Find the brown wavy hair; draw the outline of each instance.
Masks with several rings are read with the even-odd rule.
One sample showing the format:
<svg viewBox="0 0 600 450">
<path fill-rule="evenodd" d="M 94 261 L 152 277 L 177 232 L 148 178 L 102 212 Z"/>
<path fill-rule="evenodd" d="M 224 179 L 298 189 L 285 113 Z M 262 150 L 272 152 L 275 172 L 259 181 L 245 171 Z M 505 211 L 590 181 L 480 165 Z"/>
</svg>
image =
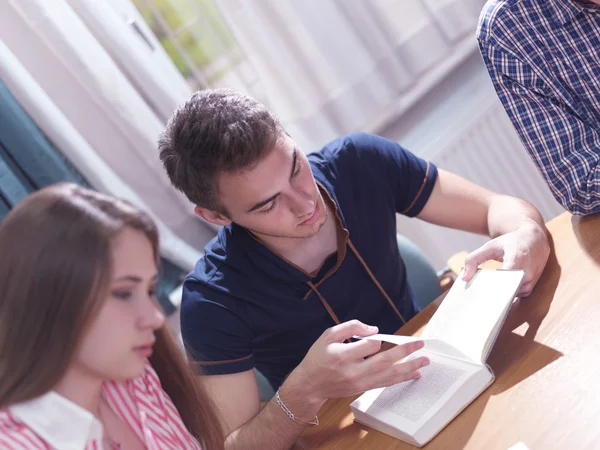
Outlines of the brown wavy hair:
<svg viewBox="0 0 600 450">
<path fill-rule="evenodd" d="M 192 203 L 228 215 L 219 198 L 217 178 L 221 172 L 234 172 L 251 167 L 270 153 L 275 144 L 285 132 L 277 118 L 261 103 L 249 96 L 230 88 L 217 88 L 198 91 L 188 100 L 177 108 L 170 119 L 158 142 L 159 156 L 173 186 L 185 194 Z"/>
<path fill-rule="evenodd" d="M 6 217 L 0 227 L 0 409 L 41 396 L 52 389 L 64 375 L 88 326 L 105 299 L 112 270 L 111 249 L 115 236 L 127 227 L 143 232 L 153 247 L 157 265 L 159 257 L 157 228 L 149 215 L 126 202 L 70 183 L 60 183 L 35 192 L 14 208 Z M 164 389 L 173 401 L 187 428 L 206 450 L 221 450 L 224 446 L 224 439 L 215 408 L 200 382 L 189 367 L 169 328 L 165 325 L 156 332 L 156 343 L 150 362 L 157 373 Z"/>
</svg>

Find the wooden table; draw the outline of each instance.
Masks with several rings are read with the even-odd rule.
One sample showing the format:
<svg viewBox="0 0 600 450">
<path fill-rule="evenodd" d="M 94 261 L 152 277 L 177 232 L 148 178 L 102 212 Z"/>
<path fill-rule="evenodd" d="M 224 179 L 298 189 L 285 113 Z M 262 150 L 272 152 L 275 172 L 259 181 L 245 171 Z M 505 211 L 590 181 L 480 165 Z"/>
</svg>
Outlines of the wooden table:
<svg viewBox="0 0 600 450">
<path fill-rule="evenodd" d="M 515 302 L 488 360 L 497 378 L 494 384 L 468 407 L 424 448 L 431 449 L 507 449 L 521 441 L 531 449 L 600 449 L 600 214 L 580 219 L 565 213 L 548 223 L 553 247 L 547 267 L 531 296 Z M 298 442 L 297 448 L 311 448 L 344 450 L 359 449 L 406 449 L 415 447 L 354 422 L 349 406 L 354 397 L 327 401 L 319 413 L 321 424 L 317 427 L 309 427 Z M 418 336 L 442 300 L 438 299 L 400 329 L 397 334 Z"/>
</svg>

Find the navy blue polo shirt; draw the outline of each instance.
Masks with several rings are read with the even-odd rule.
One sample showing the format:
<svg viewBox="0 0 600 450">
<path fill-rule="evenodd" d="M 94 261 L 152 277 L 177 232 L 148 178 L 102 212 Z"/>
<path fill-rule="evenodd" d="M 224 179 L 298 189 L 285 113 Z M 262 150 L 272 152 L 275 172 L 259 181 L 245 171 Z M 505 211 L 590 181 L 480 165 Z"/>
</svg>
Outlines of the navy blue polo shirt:
<svg viewBox="0 0 600 450">
<path fill-rule="evenodd" d="M 392 141 L 365 133 L 355 133 L 338 138 L 308 157 L 313 174 L 326 201 L 330 201 L 336 213 L 327 220 L 337 220 L 341 223 L 338 253 L 330 258 L 316 276 L 304 272 L 268 249 L 243 228 L 235 224 L 223 227 L 205 249 L 205 254 L 185 281 L 181 309 L 181 330 L 190 357 L 204 374 L 230 374 L 258 368 L 276 389 L 301 361 L 310 347 L 326 329 L 340 322 L 356 319 L 370 325 L 377 325 L 382 333 L 393 333 L 419 311 L 407 282 L 405 268 L 396 243 L 396 213 L 414 216 L 420 212 L 431 194 L 437 175 L 436 166 L 419 158 Z"/>
</svg>

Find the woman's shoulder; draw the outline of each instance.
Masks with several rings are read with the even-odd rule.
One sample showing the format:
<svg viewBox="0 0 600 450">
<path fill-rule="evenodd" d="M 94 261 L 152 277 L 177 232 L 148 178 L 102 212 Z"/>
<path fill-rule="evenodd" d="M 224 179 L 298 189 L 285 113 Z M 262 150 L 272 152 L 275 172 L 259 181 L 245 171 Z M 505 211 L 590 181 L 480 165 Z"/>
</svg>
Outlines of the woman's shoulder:
<svg viewBox="0 0 600 450">
<path fill-rule="evenodd" d="M 174 448 L 199 449 L 200 447 L 194 438 L 190 435 L 169 395 L 164 390 L 157 374 L 151 364 L 147 361 L 143 371 L 138 377 L 124 382 L 111 381 L 105 384 L 105 394 L 110 405 L 119 415 L 123 414 L 124 418 L 126 410 L 136 410 L 140 412 L 140 417 L 136 419 L 136 425 L 148 431 L 158 439 L 175 444 Z"/>
<path fill-rule="evenodd" d="M 0 410 L 0 449 L 5 450 L 45 450 L 50 448 L 44 442 L 39 439 L 35 433 L 11 414 L 8 409 Z"/>
</svg>

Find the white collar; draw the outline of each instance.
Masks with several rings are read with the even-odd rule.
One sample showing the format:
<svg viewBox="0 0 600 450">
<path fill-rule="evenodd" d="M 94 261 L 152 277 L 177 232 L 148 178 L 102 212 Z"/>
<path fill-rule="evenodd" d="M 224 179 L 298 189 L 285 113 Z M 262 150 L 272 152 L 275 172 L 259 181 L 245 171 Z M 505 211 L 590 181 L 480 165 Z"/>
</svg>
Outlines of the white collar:
<svg viewBox="0 0 600 450">
<path fill-rule="evenodd" d="M 9 407 L 11 414 L 21 421 L 56 450 L 84 450 L 89 440 L 95 440 L 102 443 L 103 429 L 101 423 L 88 411 L 53 391 L 51 391 L 35 399 Z"/>
</svg>

